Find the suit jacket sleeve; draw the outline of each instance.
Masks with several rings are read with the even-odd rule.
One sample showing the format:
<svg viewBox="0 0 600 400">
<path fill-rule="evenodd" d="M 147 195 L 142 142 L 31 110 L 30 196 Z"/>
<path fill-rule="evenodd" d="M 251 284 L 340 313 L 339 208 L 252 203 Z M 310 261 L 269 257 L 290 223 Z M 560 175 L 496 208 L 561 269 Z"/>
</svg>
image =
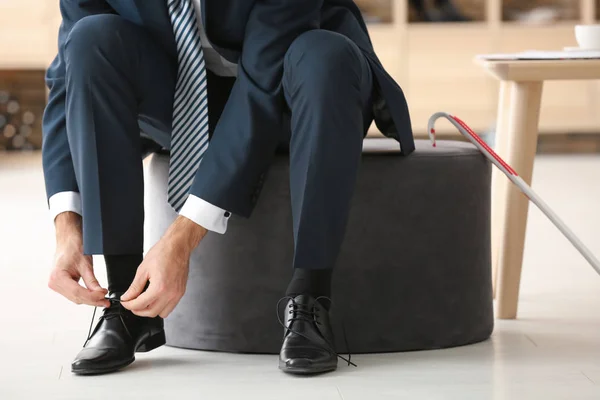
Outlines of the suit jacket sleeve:
<svg viewBox="0 0 600 400">
<path fill-rule="evenodd" d="M 115 13 L 105 0 L 60 0 L 62 19 L 58 37 L 58 54 L 48 69 L 46 75 L 46 83 L 49 89 L 48 103 L 44 113 L 42 126 L 43 132 L 43 144 L 42 148 L 43 164 L 47 195 L 48 199 L 57 193 L 70 191 L 79 192 L 77 184 L 70 150 L 67 137 L 65 101 L 66 97 L 65 72 L 65 45 L 74 26 L 83 18 L 96 14 Z"/>
<path fill-rule="evenodd" d="M 248 20 L 237 79 L 228 102 L 214 131 L 210 146 L 205 154 L 192 188 L 191 193 L 213 204 L 243 216 L 250 216 L 258 197 L 268 168 L 281 138 L 283 115 L 286 105 L 282 89 L 283 66 L 285 55 L 293 41 L 304 32 L 319 28 L 322 0 L 257 0 Z"/>
</svg>

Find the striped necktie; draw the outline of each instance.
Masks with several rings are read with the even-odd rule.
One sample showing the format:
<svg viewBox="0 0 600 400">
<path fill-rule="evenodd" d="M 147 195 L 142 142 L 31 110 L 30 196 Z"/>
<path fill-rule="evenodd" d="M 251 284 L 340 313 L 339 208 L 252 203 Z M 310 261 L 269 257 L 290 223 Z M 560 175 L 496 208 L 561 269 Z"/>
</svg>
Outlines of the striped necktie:
<svg viewBox="0 0 600 400">
<path fill-rule="evenodd" d="M 209 134 L 205 61 L 194 7 L 191 0 L 168 0 L 168 8 L 174 32 L 178 55 L 178 75 L 174 98 L 168 190 L 168 202 L 176 211 L 180 210 L 188 196 L 189 192 L 203 155 L 208 146 Z"/>
</svg>

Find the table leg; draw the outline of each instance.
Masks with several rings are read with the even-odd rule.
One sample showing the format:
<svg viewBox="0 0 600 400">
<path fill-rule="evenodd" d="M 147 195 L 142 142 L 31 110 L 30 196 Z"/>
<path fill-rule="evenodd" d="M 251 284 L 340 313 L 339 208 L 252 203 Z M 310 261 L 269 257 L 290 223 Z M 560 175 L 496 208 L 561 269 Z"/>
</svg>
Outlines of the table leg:
<svg viewBox="0 0 600 400">
<path fill-rule="evenodd" d="M 501 319 L 516 319 L 527 218 L 529 201 L 516 186 L 511 184 L 506 186 L 505 195 L 505 204 L 502 227 L 502 235 L 499 241 L 499 250 L 497 262 L 498 273 L 497 292 L 497 317 Z M 511 99 L 509 116 L 506 127 L 508 144 L 506 161 L 512 166 L 527 184 L 531 184 L 533 168 L 537 145 L 539 119 L 543 82 L 511 82 Z"/>
<path fill-rule="evenodd" d="M 496 296 L 499 251 L 503 234 L 503 225 L 505 206 L 506 188 L 510 182 L 502 172 L 495 167 L 492 171 L 492 225 L 492 281 L 494 297 Z M 510 102 L 510 82 L 505 81 L 501 81 L 498 103 L 497 122 L 495 136 L 495 143 L 494 150 L 503 158 L 507 157 L 508 141 L 507 122 L 508 122 Z"/>
</svg>

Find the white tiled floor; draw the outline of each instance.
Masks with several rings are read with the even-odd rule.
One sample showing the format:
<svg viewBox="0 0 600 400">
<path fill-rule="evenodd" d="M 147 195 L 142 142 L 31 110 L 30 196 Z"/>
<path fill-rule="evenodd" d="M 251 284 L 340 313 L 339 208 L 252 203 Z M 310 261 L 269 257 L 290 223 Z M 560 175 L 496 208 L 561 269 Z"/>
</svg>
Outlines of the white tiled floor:
<svg viewBox="0 0 600 400">
<path fill-rule="evenodd" d="M 86 338 L 91 308 L 72 306 L 45 288 L 53 250 L 53 230 L 46 214 L 40 156 L 36 155 L 19 156 L 0 154 L 0 291 L 3 300 L 0 327 L 0 399 L 115 399 L 240 399 L 337 399 L 352 400 L 375 399 L 600 399 L 600 278 L 542 214 L 535 208 L 530 212 L 519 321 L 498 321 L 492 340 L 474 346 L 438 351 L 385 355 L 356 356 L 359 369 L 342 366 L 336 373 L 311 379 L 288 377 L 277 370 L 275 356 L 251 356 L 187 351 L 165 347 L 139 357 L 134 365 L 118 374 L 95 377 L 74 377 L 68 365 Z M 534 188 L 600 257 L 600 156 L 542 156 L 537 159 Z"/>
</svg>

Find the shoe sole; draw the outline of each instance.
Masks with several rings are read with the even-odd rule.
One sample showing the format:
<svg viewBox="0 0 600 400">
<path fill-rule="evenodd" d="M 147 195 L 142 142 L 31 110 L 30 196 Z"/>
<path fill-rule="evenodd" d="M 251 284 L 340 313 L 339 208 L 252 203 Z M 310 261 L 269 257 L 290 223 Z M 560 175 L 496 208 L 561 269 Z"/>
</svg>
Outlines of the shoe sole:
<svg viewBox="0 0 600 400">
<path fill-rule="evenodd" d="M 135 361 L 135 356 L 133 358 L 122 364 L 108 368 L 84 368 L 80 369 L 72 368 L 72 373 L 79 375 L 98 375 L 111 373 L 116 372 L 125 367 L 129 365 Z M 166 339 L 164 331 L 161 332 L 150 337 L 138 345 L 135 352 L 142 353 L 148 352 L 166 344 Z"/>
<path fill-rule="evenodd" d="M 116 372 L 125 367 L 129 365 L 135 361 L 135 356 L 132 359 L 120 365 L 107 368 L 86 368 L 78 369 L 72 368 L 72 373 L 76 375 L 85 375 L 85 376 L 106 374 Z"/>
<path fill-rule="evenodd" d="M 143 353 L 148 352 L 157 348 L 165 344 L 166 344 L 166 338 L 165 333 L 166 332 L 162 331 L 158 333 L 151 336 L 145 340 L 136 347 L 135 352 L 139 353 Z"/>
<path fill-rule="evenodd" d="M 330 367 L 312 368 L 300 368 L 288 367 L 284 364 L 280 364 L 279 367 L 280 370 L 288 374 L 297 375 L 315 375 L 322 374 L 335 371 L 337 368 L 337 366 Z"/>
</svg>

